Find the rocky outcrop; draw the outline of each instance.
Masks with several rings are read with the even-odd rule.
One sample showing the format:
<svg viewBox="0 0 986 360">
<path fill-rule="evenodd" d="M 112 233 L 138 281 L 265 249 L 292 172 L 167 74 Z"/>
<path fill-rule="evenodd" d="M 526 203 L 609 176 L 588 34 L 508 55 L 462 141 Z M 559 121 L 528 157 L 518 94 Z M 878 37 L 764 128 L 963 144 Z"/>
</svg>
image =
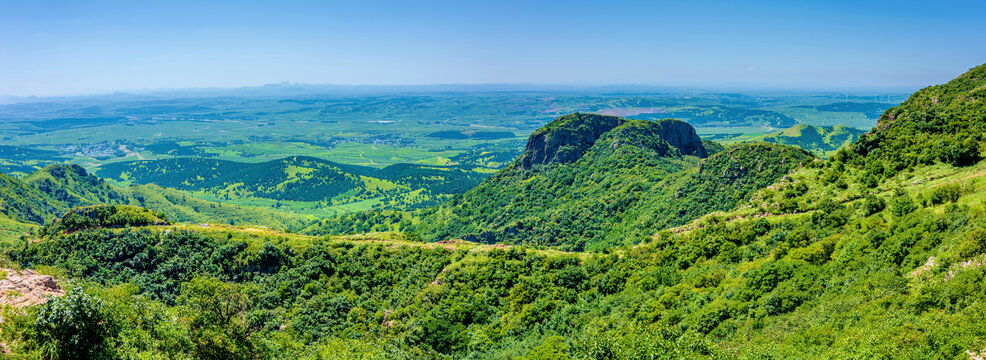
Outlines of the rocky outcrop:
<svg viewBox="0 0 986 360">
<path fill-rule="evenodd" d="M 49 297 L 56 296 L 63 296 L 66 292 L 60 288 L 52 276 L 42 275 L 32 270 L 24 270 L 20 271 L 9 269 L 0 269 L 2 271 L 6 273 L 6 277 L 0 281 L 0 305 L 8 305 L 16 307 L 26 307 L 45 303 Z"/>
<path fill-rule="evenodd" d="M 519 166 L 523 169 L 529 169 L 536 165 L 543 165 L 551 163 L 569 163 L 578 160 L 593 143 L 603 134 L 624 123 L 624 119 L 614 116 L 574 113 L 557 118 L 531 135 L 524 152 L 518 161 Z"/>
<path fill-rule="evenodd" d="M 674 120 L 649 121 L 639 120 L 628 120 L 613 116 L 576 113 L 557 118 L 531 135 L 524 152 L 518 160 L 517 165 L 522 169 L 530 169 L 535 166 L 553 163 L 561 164 L 574 162 L 581 158 L 598 140 L 611 131 L 620 130 L 620 134 L 615 134 L 614 144 L 628 144 L 654 148 L 664 156 L 668 146 L 675 150 L 677 155 L 691 155 L 705 158 L 708 154 L 692 126 L 685 122 Z"/>
<path fill-rule="evenodd" d="M 694 128 L 686 122 L 674 120 L 664 120 L 659 123 L 661 130 L 659 134 L 662 139 L 681 151 L 682 155 L 690 155 L 704 158 L 708 156 L 701 139 L 697 134 Z"/>
</svg>

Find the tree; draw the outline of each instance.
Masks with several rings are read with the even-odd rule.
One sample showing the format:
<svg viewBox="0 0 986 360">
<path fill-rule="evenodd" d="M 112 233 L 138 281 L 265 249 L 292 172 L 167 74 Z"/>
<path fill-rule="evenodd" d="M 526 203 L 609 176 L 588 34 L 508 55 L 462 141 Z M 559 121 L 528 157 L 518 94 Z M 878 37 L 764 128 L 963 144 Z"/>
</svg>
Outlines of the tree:
<svg viewBox="0 0 986 360">
<path fill-rule="evenodd" d="M 897 189 L 895 192 L 895 196 L 891 204 L 891 211 L 895 217 L 902 217 L 916 210 L 917 206 L 914 202 L 910 195 L 901 189 Z"/>
<path fill-rule="evenodd" d="M 557 336 L 551 336 L 539 345 L 534 348 L 524 357 L 515 358 L 515 360 L 568 360 L 572 358 L 568 354 L 568 347 L 564 338 Z"/>
<path fill-rule="evenodd" d="M 25 333 L 26 348 L 30 351 L 38 353 L 42 358 L 61 359 L 85 359 L 110 357 L 112 351 L 105 341 L 115 333 L 111 318 L 105 315 L 105 305 L 103 301 L 80 290 L 73 290 L 63 297 L 53 298 L 39 308 L 34 324 Z"/>
<path fill-rule="evenodd" d="M 228 283 L 212 278 L 197 277 L 182 285 L 182 294 L 179 298 L 180 304 L 184 307 L 186 319 L 189 323 L 191 340 L 195 345 L 195 353 L 198 358 L 211 359 L 251 359 L 258 350 L 253 342 L 253 331 L 246 324 L 244 314 L 251 305 L 249 296 L 245 293 L 240 285 Z"/>
</svg>

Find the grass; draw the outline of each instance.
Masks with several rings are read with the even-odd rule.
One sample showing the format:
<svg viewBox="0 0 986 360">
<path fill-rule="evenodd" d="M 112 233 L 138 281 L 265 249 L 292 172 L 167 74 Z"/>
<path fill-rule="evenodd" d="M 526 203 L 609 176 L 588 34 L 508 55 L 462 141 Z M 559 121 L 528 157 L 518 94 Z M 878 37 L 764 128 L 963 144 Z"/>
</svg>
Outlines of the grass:
<svg viewBox="0 0 986 360">
<path fill-rule="evenodd" d="M 959 184 L 964 186 L 963 194 L 955 204 L 962 206 L 981 206 L 986 203 L 986 161 L 973 166 L 959 168 L 949 165 L 940 163 L 933 165 L 922 167 L 920 172 L 909 172 L 900 174 L 876 188 L 868 191 L 851 186 L 844 194 L 858 194 L 856 198 L 849 199 L 845 197 L 834 199 L 847 205 L 852 205 L 863 200 L 862 194 L 870 193 L 889 201 L 897 189 L 902 189 L 918 202 L 939 187 L 949 184 Z M 760 217 L 775 222 L 785 218 L 810 216 L 811 212 L 788 214 L 764 214 L 762 210 L 752 206 L 741 206 L 737 209 L 725 212 L 712 212 L 683 226 L 665 230 L 675 233 L 687 232 L 702 227 L 713 219 L 726 219 L 730 221 L 749 221 Z M 819 199 L 831 196 L 825 186 L 821 184 L 809 185 L 808 197 Z M 801 169 L 789 175 L 790 178 L 807 179 L 818 179 L 818 169 Z M 929 207 L 937 212 L 942 212 L 948 204 L 941 204 Z"/>
<path fill-rule="evenodd" d="M 341 214 L 372 209 L 374 205 L 382 203 L 381 199 L 376 198 L 361 200 L 349 203 L 331 205 L 318 202 L 283 200 L 278 200 L 256 197 L 221 198 L 210 193 L 202 191 L 190 192 L 191 196 L 203 200 L 224 203 L 246 207 L 256 207 L 265 208 L 283 213 L 289 213 L 319 217 L 329 217 Z"/>
<path fill-rule="evenodd" d="M 22 236 L 29 234 L 36 234 L 40 227 L 35 225 L 18 222 L 4 215 L 0 214 L 0 243 L 13 243 L 19 240 Z"/>
</svg>

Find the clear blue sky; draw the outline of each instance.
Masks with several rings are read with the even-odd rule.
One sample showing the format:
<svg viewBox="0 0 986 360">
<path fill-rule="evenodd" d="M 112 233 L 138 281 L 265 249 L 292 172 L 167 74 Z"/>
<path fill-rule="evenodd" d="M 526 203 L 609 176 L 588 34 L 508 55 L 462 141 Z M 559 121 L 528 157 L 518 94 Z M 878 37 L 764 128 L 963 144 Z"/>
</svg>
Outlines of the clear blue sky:
<svg viewBox="0 0 986 360">
<path fill-rule="evenodd" d="M 350 84 L 405 84 L 494 83 L 696 85 L 743 84 L 784 87 L 915 87 L 942 82 L 986 61 L 986 1 L 488 1 L 227 1 L 98 1 L 0 0 L 0 95 L 64 95 L 139 89 L 249 86 L 283 82 Z"/>
</svg>

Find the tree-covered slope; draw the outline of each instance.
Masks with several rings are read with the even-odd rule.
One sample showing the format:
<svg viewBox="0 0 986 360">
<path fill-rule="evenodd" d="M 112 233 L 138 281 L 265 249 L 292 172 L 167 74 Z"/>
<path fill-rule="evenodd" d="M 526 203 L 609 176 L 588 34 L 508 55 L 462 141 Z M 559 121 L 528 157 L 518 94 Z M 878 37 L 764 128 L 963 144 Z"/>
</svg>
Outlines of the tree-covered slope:
<svg viewBox="0 0 986 360">
<path fill-rule="evenodd" d="M 624 216 L 624 221 L 614 227 L 613 236 L 620 234 L 647 237 L 662 229 L 682 225 L 703 215 L 717 211 L 726 211 L 745 201 L 756 191 L 767 187 L 792 170 L 816 162 L 812 154 L 804 150 L 788 146 L 764 143 L 752 143 L 739 145 L 715 154 L 701 161 L 697 169 L 683 174 L 673 182 L 657 186 L 643 195 L 637 205 Z"/>
<path fill-rule="evenodd" d="M 812 152 L 819 156 L 826 156 L 831 154 L 835 151 L 857 141 L 865 131 L 841 125 L 831 126 L 816 126 L 805 124 L 799 124 L 795 126 L 775 133 L 760 136 L 753 140 L 795 146 Z"/>
<path fill-rule="evenodd" d="M 527 170 L 513 165 L 488 181 L 503 190 L 549 197 L 557 193 L 539 190 L 537 174 L 561 174 L 557 170 L 586 165 L 585 177 L 626 182 L 628 173 L 646 179 L 645 169 L 700 164 L 685 172 L 664 172 L 676 176 L 675 184 L 695 184 L 696 189 L 669 197 L 698 202 L 715 195 L 741 200 L 731 211 L 709 213 L 680 227 L 660 231 L 640 243 L 598 252 L 569 253 L 555 249 L 449 241 L 426 243 L 391 233 L 335 237 L 316 237 L 222 226 L 154 226 L 127 229 L 85 228 L 40 241 L 0 247 L 6 257 L 23 268 L 50 268 L 64 279 L 87 279 L 90 286 L 70 288 L 68 295 L 35 308 L 6 312 L 2 339 L 14 354 L 40 358 L 70 357 L 203 358 L 522 359 L 822 358 L 965 359 L 981 356 L 986 341 L 986 162 L 952 164 L 947 157 L 897 166 L 876 167 L 884 160 L 910 159 L 910 154 L 889 154 L 891 150 L 939 151 L 922 147 L 943 134 L 926 128 L 914 134 L 919 143 L 893 133 L 868 142 L 865 153 L 853 148 L 827 160 L 816 160 L 804 151 L 777 144 L 755 144 L 727 149 L 703 160 L 657 155 L 666 144 L 615 131 L 629 120 L 603 133 L 575 161 L 541 163 Z M 921 121 L 915 114 L 929 110 L 908 100 L 898 108 L 897 121 Z M 979 117 L 941 118 L 956 129 L 976 129 Z M 970 101 L 955 110 L 960 114 L 978 114 L 985 104 Z M 591 165 L 638 164 L 624 159 L 643 161 L 633 172 Z M 753 188 L 767 186 L 742 196 L 726 191 L 738 186 Z M 509 203 L 492 217 L 521 213 Z M 962 89 L 939 89 L 941 97 L 967 93 Z M 575 178 L 556 194 L 575 194 Z M 651 214 L 644 211 L 622 219 L 634 222 Z M 770 180 L 769 173 L 790 169 L 780 180 Z M 72 324 L 77 331 L 61 331 L 57 324 Z M 977 78 L 970 88 L 986 86 L 986 79 Z M 606 205 L 608 192 L 594 196 Z"/>
<path fill-rule="evenodd" d="M 114 186 L 95 176 L 88 173 L 79 165 L 50 165 L 21 179 L 16 179 L 0 173 L 0 204 L 4 204 L 1 212 L 17 222 L 40 225 L 60 217 L 73 207 L 103 204 L 116 204 L 149 207 L 168 212 L 174 220 L 184 222 L 209 222 L 258 225 L 280 228 L 296 228 L 311 220 L 307 217 L 284 214 L 265 209 L 250 208 L 201 200 L 180 191 L 152 185 L 133 186 L 122 188 Z"/>
<path fill-rule="evenodd" d="M 342 165 L 316 158 L 304 157 L 293 157 L 261 163 L 244 163 L 222 160 L 199 158 L 177 158 L 108 164 L 98 171 L 98 175 L 145 184 L 153 183 L 160 186 L 186 190 L 205 190 L 241 195 L 249 195 L 280 200 L 325 201 L 344 193 L 357 190 L 362 184 L 359 175 L 372 169 Z"/>
<path fill-rule="evenodd" d="M 559 245 L 567 249 L 594 249 L 635 242 L 661 228 L 671 225 L 679 225 L 709 211 L 730 209 L 748 192 L 767 185 L 812 156 L 805 152 L 781 146 L 746 145 L 727 154 L 721 152 L 706 160 L 713 167 L 724 167 L 723 162 L 734 161 L 738 170 L 715 174 L 698 172 L 698 163 L 708 154 L 702 142 L 688 123 L 673 120 L 647 121 L 589 114 L 572 114 L 558 118 L 532 134 L 525 151 L 514 163 L 473 189 L 437 208 L 428 210 L 415 229 L 429 239 L 461 238 L 473 241 Z M 716 195 L 716 189 L 720 184 L 730 188 Z M 748 181 L 738 179 L 753 176 Z"/>
<path fill-rule="evenodd" d="M 204 192 L 224 200 L 252 197 L 280 200 L 324 202 L 349 202 L 360 199 L 385 196 L 396 197 L 422 189 L 439 199 L 443 195 L 462 193 L 482 181 L 488 174 L 472 171 L 473 167 L 424 165 L 416 164 L 395 164 L 379 169 L 368 167 L 341 164 L 313 157 L 296 156 L 259 163 L 246 163 L 223 160 L 200 158 L 177 158 L 115 163 L 106 165 L 97 171 L 98 175 L 118 181 L 126 181 L 138 184 L 151 184 L 183 190 Z M 422 202 L 410 205 L 418 206 L 431 202 Z"/>
<path fill-rule="evenodd" d="M 54 217 L 59 211 L 58 203 L 53 204 L 48 197 L 43 194 L 36 189 L 25 184 L 21 181 L 5 174 L 0 174 L 0 211 L 8 217 L 16 221 L 34 223 L 39 224 Z"/>
<path fill-rule="evenodd" d="M 961 166 L 975 163 L 981 159 L 981 145 L 986 124 L 986 64 L 974 68 L 957 78 L 945 84 L 925 88 L 916 92 L 905 102 L 886 111 L 881 117 L 876 127 L 851 146 L 849 154 L 874 160 L 874 165 L 878 162 L 885 168 L 894 172 L 919 165 L 931 164 L 938 161 Z"/>
<path fill-rule="evenodd" d="M 88 173 L 85 169 L 77 165 L 51 165 L 27 175 L 23 180 L 28 185 L 37 189 L 42 193 L 61 202 L 63 211 L 73 207 L 102 203 L 115 202 L 121 200 L 122 196 L 116 191 L 117 189 L 98 177 Z"/>
</svg>

